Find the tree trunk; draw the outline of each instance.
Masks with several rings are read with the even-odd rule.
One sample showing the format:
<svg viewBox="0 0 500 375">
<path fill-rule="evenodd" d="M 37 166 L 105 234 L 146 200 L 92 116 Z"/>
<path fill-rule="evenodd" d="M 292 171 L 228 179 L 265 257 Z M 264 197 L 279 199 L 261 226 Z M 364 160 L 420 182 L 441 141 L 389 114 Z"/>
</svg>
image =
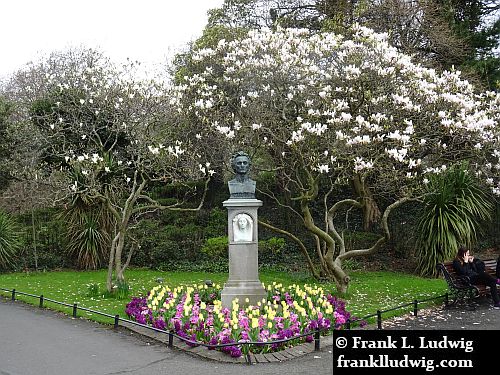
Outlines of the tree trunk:
<svg viewBox="0 0 500 375">
<path fill-rule="evenodd" d="M 38 271 L 38 265 L 37 246 L 36 232 L 35 223 L 35 218 L 33 204 L 32 202 L 31 214 L 32 227 L 32 231 L 33 247 L 35 266 L 35 270 Z M 31 201 L 33 202 L 32 195 L 31 197 Z"/>
<path fill-rule="evenodd" d="M 309 208 L 307 200 L 303 200 L 301 203 L 301 209 L 303 216 L 304 220 L 304 224 L 307 230 L 312 234 L 318 238 L 317 243 L 321 241 L 325 242 L 328 250 L 325 255 L 322 254 L 320 249 L 317 244 L 318 254 L 322 267 L 322 276 L 329 280 L 333 280 L 337 283 L 336 277 L 335 276 L 333 264 L 328 264 L 328 258 L 330 259 L 330 263 L 332 263 L 333 256 L 335 245 L 335 241 L 331 236 L 316 225 L 313 218 Z"/>
<path fill-rule="evenodd" d="M 331 270 L 336 285 L 337 291 L 343 294 L 347 293 L 350 282 L 350 278 L 342 268 L 341 261 L 337 258 L 334 262 L 333 258 L 329 258 L 325 260 L 327 261 L 328 266 Z"/>
<path fill-rule="evenodd" d="M 125 280 L 124 275 L 124 269 L 122 268 L 122 264 L 121 259 L 124 246 L 125 242 L 125 230 L 120 229 L 119 233 L 118 234 L 118 239 L 115 254 L 115 274 L 116 280 L 118 284 L 122 284 Z"/>
<path fill-rule="evenodd" d="M 118 238 L 119 235 L 116 235 L 113 239 L 111 245 L 109 259 L 108 265 L 108 269 L 106 283 L 106 288 L 109 293 L 111 293 L 113 289 L 113 272 L 114 262 L 116 254 L 116 249 Z"/>
<path fill-rule="evenodd" d="M 352 181 L 352 185 L 356 195 L 359 198 L 362 205 L 363 217 L 363 231 L 370 231 L 373 227 L 380 219 L 381 213 L 376 202 L 375 201 L 367 183 L 357 174 Z"/>
</svg>

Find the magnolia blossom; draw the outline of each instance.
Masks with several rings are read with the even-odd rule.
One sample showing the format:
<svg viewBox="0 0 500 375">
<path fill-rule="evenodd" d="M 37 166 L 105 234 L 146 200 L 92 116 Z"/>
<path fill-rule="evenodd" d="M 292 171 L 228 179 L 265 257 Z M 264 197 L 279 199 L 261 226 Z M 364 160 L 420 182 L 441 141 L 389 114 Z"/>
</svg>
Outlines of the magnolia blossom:
<svg viewBox="0 0 500 375">
<path fill-rule="evenodd" d="M 160 154 L 159 153 L 160 150 L 159 147 L 156 147 L 148 146 L 149 151 L 154 155 Z"/>
<path fill-rule="evenodd" d="M 277 167 L 285 170 L 292 181 L 300 178 L 299 172 L 287 169 L 300 164 L 312 174 L 336 173 L 344 179 L 367 170 L 372 170 L 370 184 L 376 189 L 378 182 L 385 188 L 401 189 L 406 195 L 427 180 L 425 174 L 442 172 L 449 162 L 461 155 L 481 161 L 478 168 L 483 171 L 485 164 L 500 165 L 500 152 L 495 153 L 500 137 L 498 133 L 500 97 L 497 93 L 477 94 L 473 86 L 454 71 L 441 73 L 424 67 L 388 44 L 386 35 L 355 25 L 352 31 L 352 39 L 326 32 L 317 33 L 302 29 L 252 30 L 244 38 L 222 43 L 211 49 L 194 50 L 193 61 L 200 62 L 201 72 L 188 76 L 172 89 L 177 112 L 195 113 L 201 125 L 210 127 L 226 138 L 244 147 L 258 141 L 256 132 L 266 123 L 266 134 L 258 138 L 262 152 L 268 151 Z M 335 169 L 324 162 L 326 149 L 335 161 Z M 490 169 L 481 172 L 497 184 L 498 178 Z M 207 106 L 206 101 L 232 104 L 225 106 Z M 395 183 L 386 184 L 389 178 Z"/>
<path fill-rule="evenodd" d="M 374 165 L 373 161 L 368 161 L 368 162 L 359 157 L 356 157 L 354 161 L 355 164 L 354 169 L 357 173 L 366 169 L 372 169 Z"/>
</svg>

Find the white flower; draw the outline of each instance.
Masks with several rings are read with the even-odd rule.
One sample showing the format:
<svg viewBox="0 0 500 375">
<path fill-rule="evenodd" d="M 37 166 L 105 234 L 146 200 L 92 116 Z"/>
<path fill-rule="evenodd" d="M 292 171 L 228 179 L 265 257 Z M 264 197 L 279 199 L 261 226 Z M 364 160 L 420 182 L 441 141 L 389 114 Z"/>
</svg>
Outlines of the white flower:
<svg viewBox="0 0 500 375">
<path fill-rule="evenodd" d="M 412 169 L 420 165 L 421 163 L 421 159 L 419 159 L 415 160 L 410 158 L 408 165 L 409 169 Z"/>
<path fill-rule="evenodd" d="M 93 154 L 91 159 L 94 164 L 98 162 L 103 160 L 104 159 L 97 154 L 95 153 Z"/>
<path fill-rule="evenodd" d="M 374 164 L 372 160 L 371 160 L 368 162 L 364 161 L 362 158 L 358 157 L 356 157 L 354 161 L 355 164 L 354 169 L 356 173 L 365 169 L 369 169 L 373 168 Z"/>
<path fill-rule="evenodd" d="M 352 119 L 352 115 L 349 113 L 342 112 L 340 115 L 341 115 L 341 119 L 342 121 L 347 122 L 351 120 Z"/>
<path fill-rule="evenodd" d="M 407 154 L 408 150 L 405 148 L 401 149 L 395 149 L 385 150 L 388 155 L 396 160 L 402 163 Z"/>
<path fill-rule="evenodd" d="M 148 146 L 149 151 L 154 155 L 160 154 L 159 153 L 159 147 L 156 147 Z"/>
<path fill-rule="evenodd" d="M 319 165 L 317 168 L 317 169 L 319 172 L 320 173 L 328 173 L 330 171 L 330 167 L 327 165 Z"/>
<path fill-rule="evenodd" d="M 253 125 L 252 123 L 252 130 L 259 130 L 262 126 L 262 124 L 258 124 L 254 123 Z"/>
</svg>

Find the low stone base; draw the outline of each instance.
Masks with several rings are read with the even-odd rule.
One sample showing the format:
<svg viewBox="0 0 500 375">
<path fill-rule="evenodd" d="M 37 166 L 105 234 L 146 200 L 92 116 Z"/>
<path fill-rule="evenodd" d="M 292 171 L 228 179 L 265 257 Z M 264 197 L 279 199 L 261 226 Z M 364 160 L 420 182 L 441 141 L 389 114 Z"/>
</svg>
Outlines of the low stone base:
<svg viewBox="0 0 500 375">
<path fill-rule="evenodd" d="M 222 306 L 231 309 L 232 307 L 232 301 L 236 298 L 238 298 L 238 302 L 240 306 L 249 305 L 257 305 L 257 303 L 267 298 L 267 293 L 265 289 L 259 281 L 229 281 L 225 284 L 221 294 L 221 298 Z M 248 297 L 249 303 L 245 302 Z"/>
</svg>

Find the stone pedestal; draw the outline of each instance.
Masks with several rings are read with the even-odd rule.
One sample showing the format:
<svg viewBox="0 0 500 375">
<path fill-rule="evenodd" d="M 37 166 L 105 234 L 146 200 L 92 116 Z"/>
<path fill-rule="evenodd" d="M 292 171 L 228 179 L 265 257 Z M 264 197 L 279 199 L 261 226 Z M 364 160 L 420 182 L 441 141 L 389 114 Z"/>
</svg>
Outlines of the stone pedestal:
<svg viewBox="0 0 500 375">
<path fill-rule="evenodd" d="M 221 293 L 222 306 L 227 307 L 231 309 L 233 299 L 238 298 L 240 305 L 246 305 L 245 298 L 249 299 L 249 305 L 255 305 L 264 298 L 267 298 L 267 292 L 259 280 L 258 271 L 258 222 L 257 209 L 262 205 L 262 201 L 255 199 L 248 199 L 232 198 L 223 202 L 223 206 L 228 209 L 228 231 L 229 253 L 229 277 Z"/>
</svg>

